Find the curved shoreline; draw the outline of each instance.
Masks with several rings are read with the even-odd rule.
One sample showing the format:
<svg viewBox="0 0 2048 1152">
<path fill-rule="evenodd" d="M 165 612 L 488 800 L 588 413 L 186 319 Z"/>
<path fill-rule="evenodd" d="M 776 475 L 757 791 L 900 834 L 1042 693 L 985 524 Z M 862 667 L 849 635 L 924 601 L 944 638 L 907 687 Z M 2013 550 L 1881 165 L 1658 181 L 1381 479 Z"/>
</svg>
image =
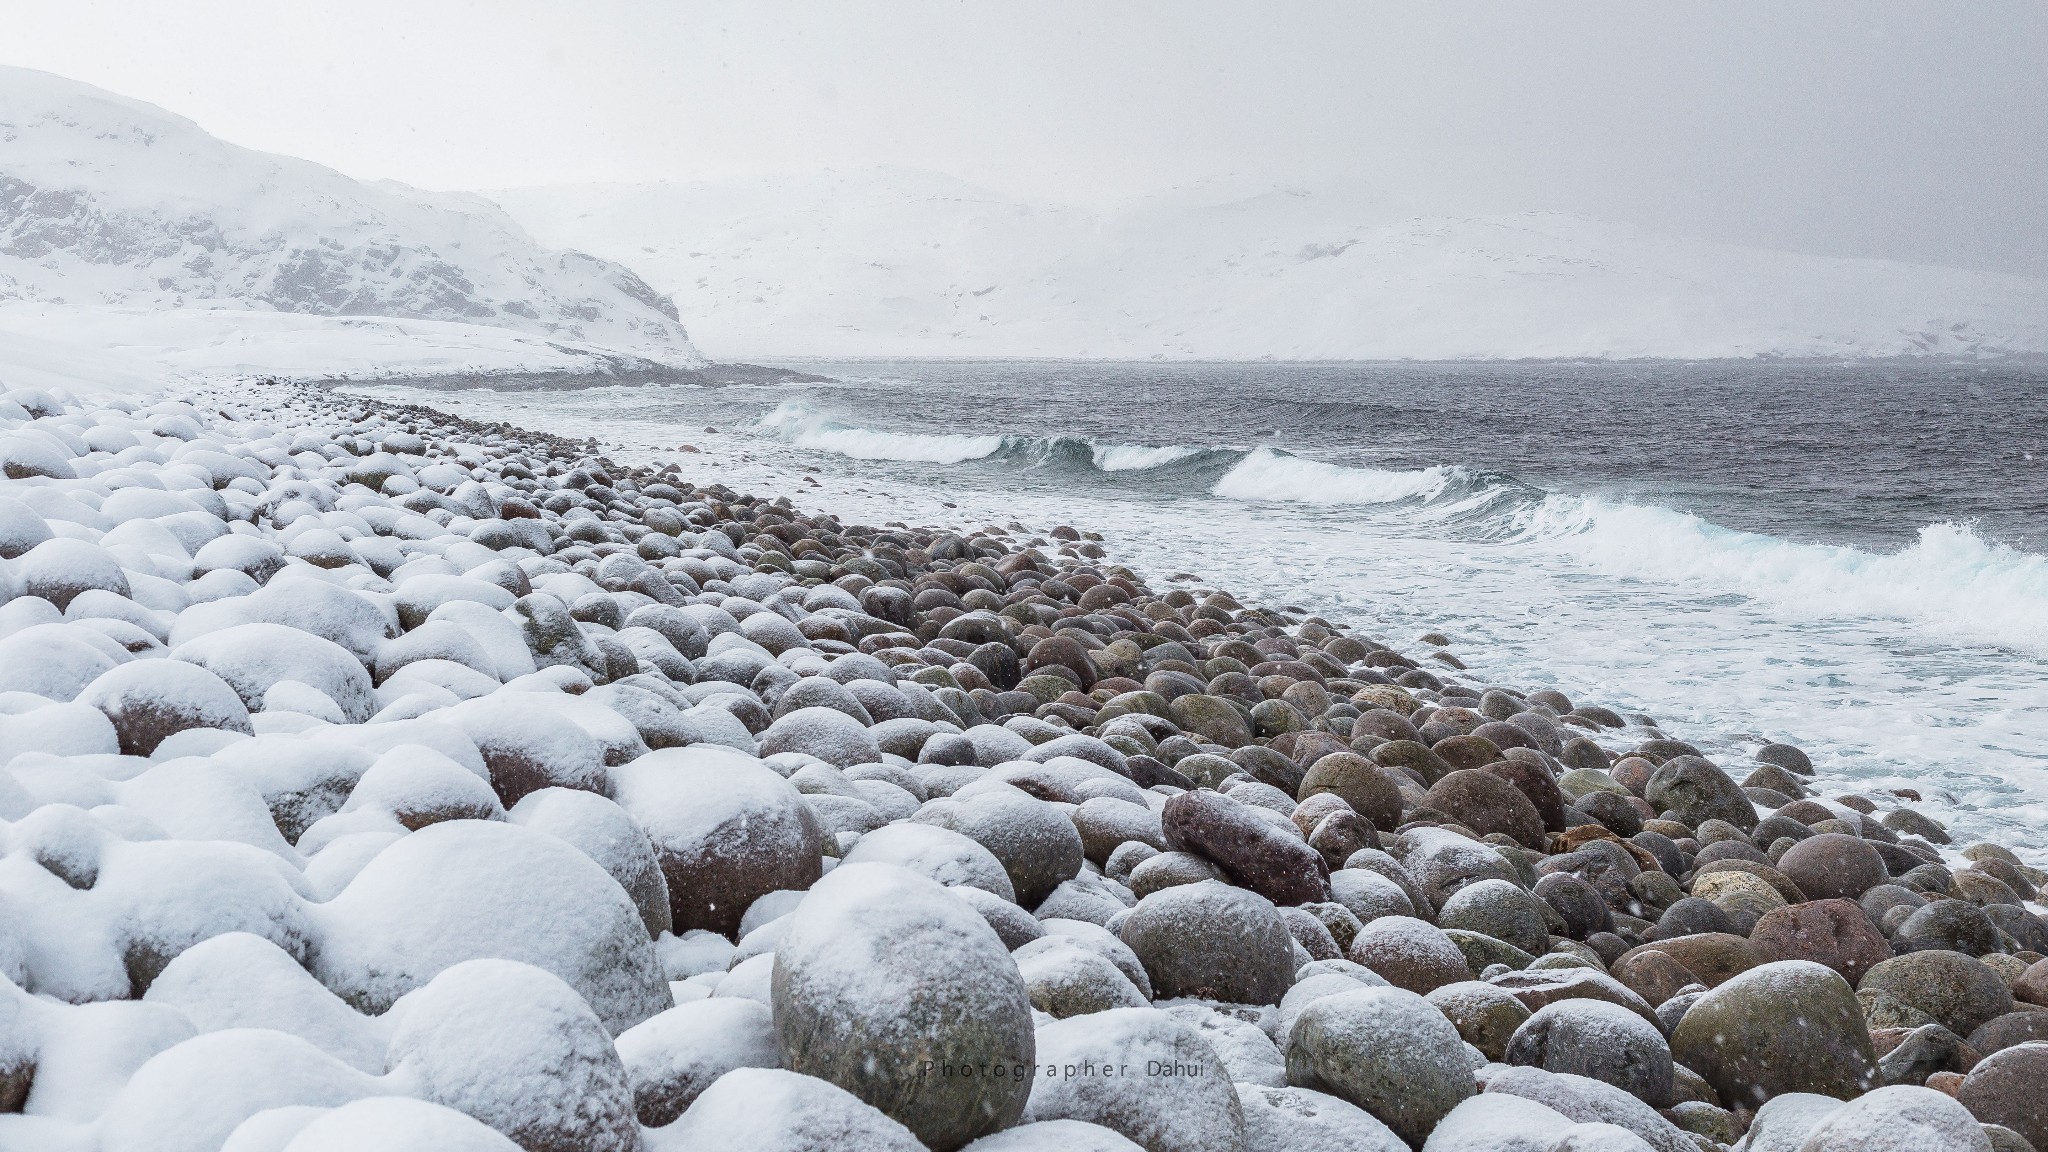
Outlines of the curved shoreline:
<svg viewBox="0 0 2048 1152">
<path fill-rule="evenodd" d="M 1142 579 L 1083 531 L 854 525 L 690 476 L 679 463 L 622 467 L 583 441 L 301 387 L 202 393 L 205 407 L 74 401 L 22 392 L 1 408 L 8 696 L 10 884 L 32 947 L 0 972 L 56 1029 L 74 1004 L 139 996 L 234 923 L 280 949 L 374 1029 L 392 1002 L 475 976 L 459 959 L 501 956 L 553 973 L 612 1034 L 721 997 L 763 1002 L 782 1062 L 854 1096 L 859 1124 L 952 1148 L 1002 1122 L 1078 1119 L 1135 1134 L 1201 1100 L 1215 1109 L 1184 1145 L 1244 1146 L 1269 1091 L 1328 1093 L 1414 1143 L 1483 1087 L 1578 1122 L 1555 1072 L 1601 1079 L 1643 1106 L 1625 1125 L 1654 1148 L 1730 1142 L 1765 1097 L 1794 1089 L 1852 1096 L 1877 1082 L 1953 1089 L 1983 1120 L 2010 1102 L 1962 1055 L 1926 1055 L 1923 1016 L 1966 1048 L 2027 1035 L 2013 996 L 2048 998 L 2048 923 L 2024 907 L 2045 878 L 1991 845 L 1953 851 L 1907 795 L 1819 798 L 1798 750 L 1774 744 L 1740 782 L 1655 726 L 1557 693 L 1461 684 L 1456 657 L 1416 660 L 1320 618 L 1241 605 L 1227 591 Z M 933 1087 L 915 1082 L 913 1047 L 1079 1043 L 1064 1022 L 1099 1016 L 1164 1067 L 1209 1069 L 1228 1099 L 1154 1086 L 1124 1114 L 1053 1083 Z M 822 875 L 897 876 L 902 901 L 1001 951 L 961 1011 L 889 1049 L 905 1018 L 817 950 L 864 948 L 929 978 L 899 939 L 867 936 L 853 879 L 793 900 Z M 225 841 L 298 872 L 290 892 L 255 912 L 228 882 L 206 899 L 234 916 L 165 926 L 165 889 L 181 867 L 137 871 L 140 845 Z M 1806 996 L 1851 1010 L 1794 1037 L 1834 1080 L 1790 1072 L 1765 1034 L 1749 1062 L 1720 1060 L 1684 1026 L 1700 1006 L 1738 1021 L 1806 1018 Z M 1553 1022 L 1596 1000 L 1635 1014 L 1647 1081 L 1551 1039 L 1508 1044 L 1501 1015 Z M 385 922 L 357 881 L 395 884 L 377 864 L 457 836 L 464 851 L 407 865 L 408 878 L 472 892 L 476 921 Z M 563 903 L 469 884 L 469 869 L 537 867 L 540 829 L 580 850 L 595 879 Z M 1365 1006 L 1456 1036 L 1391 1091 L 1346 1078 L 1389 1037 Z M 1952 1017 L 1918 955 L 1940 953 L 2005 989 L 2005 1013 Z M 885 1068 L 850 1069 L 845 1038 L 790 1030 L 833 981 Z M 653 1134 L 678 1121 L 628 1060 L 623 1107 Z M 638 913 L 638 942 L 613 921 L 548 938 L 568 905 Z M 1021 1035 L 976 1032 L 1013 993 L 1029 998 Z M 576 839 L 595 822 L 639 833 L 644 853 Z M 602 817 L 547 814 L 581 796 L 607 797 Z M 269 830 L 218 817 L 234 803 L 268 812 Z M 55 810 L 85 832 L 48 849 Z M 1158 1001 L 1174 1025 L 1114 1015 Z M 991 899 L 932 896 L 933 879 Z M 191 1060 L 187 1039 L 155 1060 Z"/>
</svg>

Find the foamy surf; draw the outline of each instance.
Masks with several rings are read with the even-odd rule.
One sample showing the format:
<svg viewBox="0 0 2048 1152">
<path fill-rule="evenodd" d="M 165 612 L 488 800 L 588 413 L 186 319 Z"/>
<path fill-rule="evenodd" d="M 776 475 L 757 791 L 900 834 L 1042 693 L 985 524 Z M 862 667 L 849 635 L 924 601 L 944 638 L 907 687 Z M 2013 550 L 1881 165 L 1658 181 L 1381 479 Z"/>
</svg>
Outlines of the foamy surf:
<svg viewBox="0 0 2048 1152">
<path fill-rule="evenodd" d="M 1252 501 L 1277 501 L 1332 505 L 1345 504 L 1387 504 L 1408 500 L 1434 500 L 1467 475 L 1465 470 L 1447 465 L 1407 471 L 1345 467 L 1262 448 L 1253 450 L 1213 485 L 1212 494 L 1223 498 Z"/>
<path fill-rule="evenodd" d="M 1811 619 L 1879 618 L 1913 624 L 1934 637 L 2048 654 L 2048 558 L 1982 539 L 1968 526 L 1941 522 L 1921 527 L 1916 543 L 1892 553 L 1799 542 L 1725 528 L 1695 515 L 1658 506 L 1611 503 L 1594 498 L 1553 495 L 1508 512 L 1502 542 L 1542 550 L 1610 574 L 1741 595 L 1766 602 L 1789 615 Z"/>
<path fill-rule="evenodd" d="M 948 465 L 1005 457 L 1027 466 L 1065 462 L 1107 473 L 1148 471 L 1202 455 L 1212 450 L 1176 445 L 1100 443 L 1085 437 L 1043 437 L 1014 433 L 965 434 L 953 433 L 918 433 L 873 429 L 838 421 L 802 402 L 786 401 L 758 421 L 755 430 L 798 448 L 835 453 L 855 459 Z"/>
<path fill-rule="evenodd" d="M 951 464 L 987 458 L 1004 448 L 1006 437 L 999 435 L 931 434 L 883 431 L 837 423 L 805 405 L 787 401 L 760 419 L 757 429 L 795 447 L 833 452 L 856 459 Z"/>
<path fill-rule="evenodd" d="M 1095 445 L 1090 456 L 1094 467 L 1103 472 L 1144 471 L 1178 462 L 1201 454 L 1203 450 L 1177 445 L 1157 446 L 1117 444 Z"/>
</svg>

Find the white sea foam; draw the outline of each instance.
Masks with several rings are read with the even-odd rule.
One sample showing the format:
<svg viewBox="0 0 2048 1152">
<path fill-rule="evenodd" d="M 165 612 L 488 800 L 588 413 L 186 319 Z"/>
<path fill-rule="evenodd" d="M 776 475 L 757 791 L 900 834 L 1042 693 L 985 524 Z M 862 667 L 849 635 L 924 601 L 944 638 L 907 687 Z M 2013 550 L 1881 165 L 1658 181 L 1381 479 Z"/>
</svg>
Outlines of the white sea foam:
<svg viewBox="0 0 2048 1152">
<path fill-rule="evenodd" d="M 760 420 L 757 429 L 795 447 L 833 452 L 857 459 L 952 464 L 989 457 L 1004 448 L 1006 437 L 998 435 L 933 434 L 881 431 L 839 424 L 805 405 L 786 401 Z"/>
<path fill-rule="evenodd" d="M 2048 558 L 1983 539 L 1967 526 L 1941 522 L 1922 527 L 1916 543 L 1891 553 L 1805 543 L 1725 528 L 1691 514 L 1655 506 L 1608 503 L 1599 499 L 1552 495 L 1513 512 L 1508 542 L 1538 546 L 1610 574 L 1688 585 L 1755 598 L 1791 615 L 1809 618 L 1880 618 L 1912 623 L 1941 638 L 1997 645 L 2048 655 Z"/>
<path fill-rule="evenodd" d="M 1213 485 L 1212 494 L 1229 499 L 1296 502 L 1320 504 L 1383 504 L 1416 499 L 1432 499 L 1444 493 L 1463 474 L 1460 469 L 1444 466 L 1405 471 L 1345 467 L 1260 448 L 1251 452 Z"/>
<path fill-rule="evenodd" d="M 1200 449 L 1177 445 L 1157 446 L 1141 445 L 1101 444 L 1093 447 L 1092 462 L 1096 468 L 1105 472 L 1136 471 L 1156 468 L 1200 454 Z"/>
</svg>

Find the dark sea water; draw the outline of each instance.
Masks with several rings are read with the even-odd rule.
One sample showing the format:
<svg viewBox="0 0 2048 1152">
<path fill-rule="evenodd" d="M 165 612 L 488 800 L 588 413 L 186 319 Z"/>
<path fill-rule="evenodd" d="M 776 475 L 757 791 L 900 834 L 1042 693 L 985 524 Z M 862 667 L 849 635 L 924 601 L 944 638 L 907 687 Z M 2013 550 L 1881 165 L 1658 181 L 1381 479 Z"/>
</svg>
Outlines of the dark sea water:
<svg viewBox="0 0 2048 1152">
<path fill-rule="evenodd" d="M 1798 742 L 1843 787 L 1911 786 L 1929 794 L 1961 831 L 2048 850 L 2048 366 L 1928 363 L 1133 364 L 1057 362 L 790 363 L 828 383 L 507 393 L 376 391 L 668 455 L 686 441 L 706 450 L 685 463 L 851 515 L 916 522 L 1071 524 L 1103 532 L 1112 555 L 1160 577 L 1183 571 L 1270 603 L 1298 605 L 1403 645 L 1432 630 L 1449 632 L 1474 681 L 1557 687 L 1571 696 L 1650 714 L 1734 767 L 1763 739 Z"/>
</svg>

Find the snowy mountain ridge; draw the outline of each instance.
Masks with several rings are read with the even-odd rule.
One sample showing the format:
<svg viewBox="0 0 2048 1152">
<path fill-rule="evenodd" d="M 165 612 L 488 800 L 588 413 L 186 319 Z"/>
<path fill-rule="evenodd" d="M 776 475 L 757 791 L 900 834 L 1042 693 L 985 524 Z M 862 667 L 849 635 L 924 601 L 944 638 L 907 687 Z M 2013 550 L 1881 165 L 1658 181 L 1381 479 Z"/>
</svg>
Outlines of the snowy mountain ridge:
<svg viewBox="0 0 2048 1152">
<path fill-rule="evenodd" d="M 1023 200 L 931 172 L 879 169 L 689 183 L 496 190 L 491 195 L 538 237 L 628 261 L 680 304 L 700 338 L 730 355 L 1415 359 L 1813 357 L 2030 354 L 2048 352 L 2048 280 L 1875 260 L 1831 258 L 1735 246 L 1556 213 L 1461 216 L 1419 214 L 1369 190 L 1198 186 L 1103 210 Z"/>
<path fill-rule="evenodd" d="M 496 206 L 476 195 L 431 193 L 390 182 L 361 182 L 308 161 L 256 152 L 214 138 L 193 122 L 152 106 L 49 74 L 0 67 L 0 299 L 50 305 L 231 309 L 451 322 L 507 329 L 572 344 L 598 345 L 678 368 L 703 365 L 672 303 L 624 266 L 579 252 L 545 250 Z"/>
</svg>

